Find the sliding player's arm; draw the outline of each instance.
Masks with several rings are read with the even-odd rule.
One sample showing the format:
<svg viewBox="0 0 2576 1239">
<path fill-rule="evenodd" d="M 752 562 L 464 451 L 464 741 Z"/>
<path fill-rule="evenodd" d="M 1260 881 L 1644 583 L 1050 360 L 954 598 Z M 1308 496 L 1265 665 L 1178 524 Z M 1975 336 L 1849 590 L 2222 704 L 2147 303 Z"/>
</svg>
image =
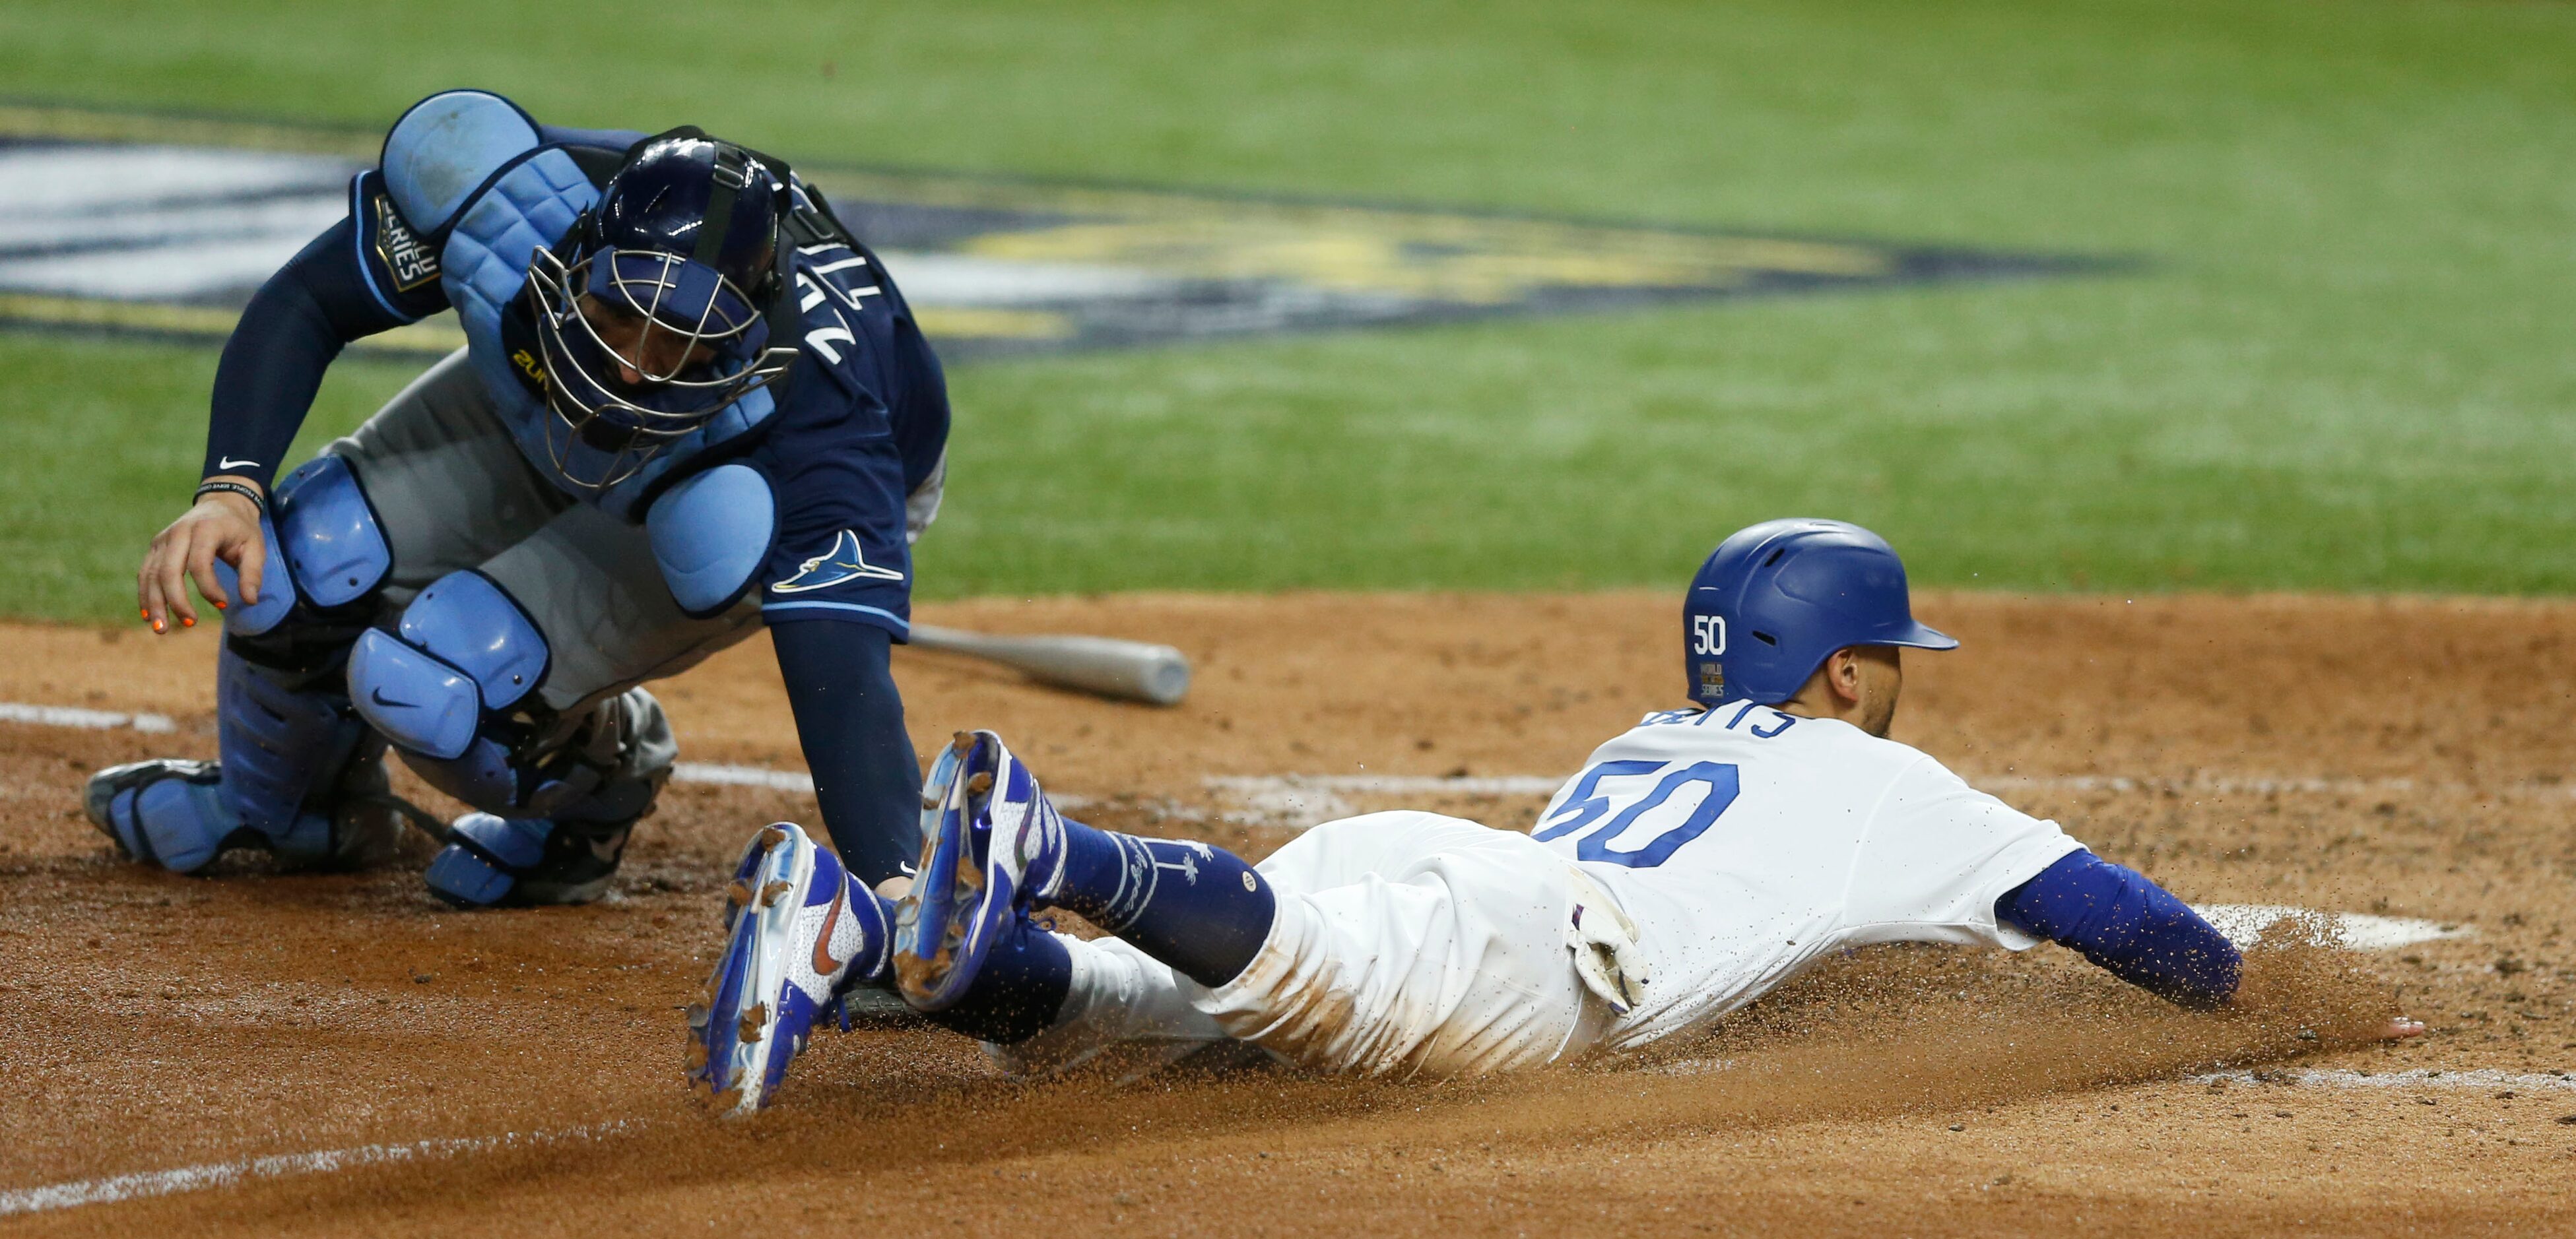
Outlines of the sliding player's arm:
<svg viewBox="0 0 2576 1239">
<path fill-rule="evenodd" d="M 2242 974 L 2242 955 L 2229 940 L 2181 900 L 2136 871 L 2080 850 L 2069 853 L 1995 902 L 1996 920 L 2065 946 L 2129 983 L 2189 1008 L 2208 1009 L 2224 1004 L 2237 990 Z"/>
</svg>

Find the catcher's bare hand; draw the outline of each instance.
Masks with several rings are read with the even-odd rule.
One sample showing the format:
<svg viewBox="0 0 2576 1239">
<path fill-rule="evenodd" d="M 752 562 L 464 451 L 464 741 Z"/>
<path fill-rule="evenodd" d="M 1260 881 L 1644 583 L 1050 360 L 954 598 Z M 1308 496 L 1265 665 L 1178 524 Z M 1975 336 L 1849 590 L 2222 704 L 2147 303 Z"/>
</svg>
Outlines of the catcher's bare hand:
<svg viewBox="0 0 2576 1239">
<path fill-rule="evenodd" d="M 243 603 L 257 603 L 264 568 L 265 548 L 257 506 L 243 496 L 229 492 L 213 492 L 203 496 L 154 538 L 138 572 L 138 602 L 142 615 L 156 633 L 167 633 L 172 626 L 193 627 L 198 617 L 187 596 L 183 579 L 193 579 L 200 594 L 220 610 L 228 607 L 233 601 L 219 585 L 212 566 L 218 558 L 235 567 Z M 227 478 L 250 486 L 248 479 Z"/>
</svg>

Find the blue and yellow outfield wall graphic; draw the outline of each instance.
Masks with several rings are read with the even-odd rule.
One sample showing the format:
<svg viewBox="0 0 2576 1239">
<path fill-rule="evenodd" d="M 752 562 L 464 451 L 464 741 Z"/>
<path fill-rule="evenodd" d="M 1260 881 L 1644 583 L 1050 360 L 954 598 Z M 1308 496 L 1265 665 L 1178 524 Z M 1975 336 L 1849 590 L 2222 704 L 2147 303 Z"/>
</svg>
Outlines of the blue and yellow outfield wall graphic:
<svg viewBox="0 0 2576 1239">
<path fill-rule="evenodd" d="M 1720 232 L 1356 204 L 1296 201 L 798 163 L 831 196 L 844 220 L 883 257 L 943 354 L 953 358 L 1513 314 L 1595 311 L 1674 301 L 2077 273 L 2111 264 L 2061 256 Z M 363 130 L 0 103 L 0 326 L 220 340 L 265 277 L 344 212 L 349 175 L 373 159 L 379 135 Z M 463 342 L 449 315 L 365 341 L 367 349 L 442 354 Z"/>
</svg>

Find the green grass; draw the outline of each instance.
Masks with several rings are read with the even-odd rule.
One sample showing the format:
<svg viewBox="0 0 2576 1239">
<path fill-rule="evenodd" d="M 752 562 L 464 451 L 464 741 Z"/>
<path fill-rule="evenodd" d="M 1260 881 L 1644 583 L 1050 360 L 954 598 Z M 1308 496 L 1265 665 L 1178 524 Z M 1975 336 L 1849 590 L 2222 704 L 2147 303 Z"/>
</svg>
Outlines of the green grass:
<svg viewBox="0 0 2576 1239">
<path fill-rule="evenodd" d="M 2398 3 L 1466 4 L 772 5 L 745 36 L 718 7 L 631 0 L 578 40 L 563 5 L 450 4 L 465 15 L 391 25 L 364 6 L 135 3 L 103 22 L 94 5 L 17 0 L 0 12 L 0 80 L 17 96 L 382 124 L 417 96 L 454 83 L 501 88 L 549 119 L 650 128 L 688 120 L 797 157 L 2143 257 L 2126 275 L 1343 334 L 958 367 L 951 506 L 921 555 L 924 595 L 1172 588 L 1670 585 L 1736 524 L 1793 511 L 1846 516 L 1879 526 L 1930 582 L 2040 588 L 2293 588 L 2568 593 L 2576 581 L 2576 63 L 2576 8 L 2533 4 Z M 62 617 L 121 615 L 135 552 L 193 481 L 211 351 L 0 336 L 11 452 L 0 478 L 0 549 L 16 567 L 0 611 Z M 343 362 L 314 421 L 336 432 L 401 383 L 401 367 Z"/>
</svg>

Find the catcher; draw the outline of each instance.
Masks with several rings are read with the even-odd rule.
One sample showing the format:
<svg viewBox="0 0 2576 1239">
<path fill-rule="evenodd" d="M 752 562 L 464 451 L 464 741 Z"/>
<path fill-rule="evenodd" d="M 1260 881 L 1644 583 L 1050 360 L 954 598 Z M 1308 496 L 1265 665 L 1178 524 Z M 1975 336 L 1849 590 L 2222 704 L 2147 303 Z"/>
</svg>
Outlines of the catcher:
<svg viewBox="0 0 2576 1239">
<path fill-rule="evenodd" d="M 379 164 L 353 179 L 348 215 L 286 264 L 249 303 L 218 367 L 204 471 L 192 508 L 156 537 L 137 576 L 142 617 L 159 633 L 196 624 L 186 581 L 223 614 L 217 762 L 151 760 L 99 772 L 87 786 L 86 812 L 133 859 L 179 872 L 200 872 L 229 847 L 264 848 L 286 866 L 357 867 L 389 856 L 409 808 L 389 796 L 382 757 L 389 744 L 428 782 L 478 810 L 434 831 L 446 844 L 426 872 L 430 891 L 456 906 L 581 902 L 600 894 L 671 772 L 676 747 L 662 708 L 644 687 L 768 626 L 827 826 L 854 873 L 892 878 L 913 852 L 919 776 L 887 655 L 909 630 L 910 548 L 940 505 L 949 414 L 942 373 L 892 278 L 815 191 L 778 159 L 686 127 L 654 135 L 545 126 L 500 95 L 458 89 L 424 99 L 392 125 Z M 348 341 L 453 308 L 469 343 L 425 373 L 349 437 L 272 483 L 330 362 Z"/>
</svg>

